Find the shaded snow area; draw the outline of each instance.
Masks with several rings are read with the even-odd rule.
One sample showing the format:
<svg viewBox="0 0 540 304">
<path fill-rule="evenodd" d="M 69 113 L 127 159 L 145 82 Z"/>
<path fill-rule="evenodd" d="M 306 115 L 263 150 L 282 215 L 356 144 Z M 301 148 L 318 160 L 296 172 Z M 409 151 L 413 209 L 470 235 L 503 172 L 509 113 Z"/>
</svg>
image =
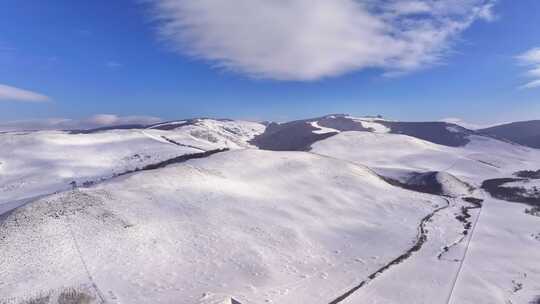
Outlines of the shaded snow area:
<svg viewBox="0 0 540 304">
<path fill-rule="evenodd" d="M 318 134 L 335 133 L 339 133 L 340 131 L 336 129 L 320 126 L 317 121 L 310 122 L 310 125 L 317 129 L 318 130 L 314 130 L 313 133 Z"/>
<path fill-rule="evenodd" d="M 31 294 L 72 285 L 95 285 L 106 300 L 128 303 L 178 303 L 196 303 L 209 294 L 231 296 L 243 303 L 325 303 L 405 250 L 415 238 L 418 224 L 422 218 L 444 203 L 440 198 L 403 190 L 390 186 L 365 167 L 303 152 L 267 152 L 255 150 L 244 150 L 224 153 L 167 168 L 125 176 L 89 189 L 80 189 L 52 196 L 17 209 L 5 217 L 0 228 L 1 272 L 0 295 L 21 299 Z"/>
<path fill-rule="evenodd" d="M 472 187 L 454 176 L 448 173 L 444 172 L 439 172 L 436 177 L 438 182 L 442 185 L 442 194 L 453 197 L 457 197 L 470 195 L 472 191 Z"/>
<path fill-rule="evenodd" d="M 495 195 L 516 187 L 537 195 L 540 150 L 501 141 L 449 125 L 393 122 L 371 117 L 354 118 L 338 114 L 277 125 L 217 119 L 192 119 L 162 123 L 143 128 L 95 130 L 75 133 L 55 131 L 1 133 L 0 143 L 0 304 L 134 303 L 231 304 L 336 304 L 340 303 L 415 304 L 531 304 L 540 296 L 540 218 L 537 204 L 513 195 Z M 439 133 L 459 137 L 459 145 L 437 137 Z M 488 193 L 489 185 L 497 185 L 497 191 Z"/>
</svg>

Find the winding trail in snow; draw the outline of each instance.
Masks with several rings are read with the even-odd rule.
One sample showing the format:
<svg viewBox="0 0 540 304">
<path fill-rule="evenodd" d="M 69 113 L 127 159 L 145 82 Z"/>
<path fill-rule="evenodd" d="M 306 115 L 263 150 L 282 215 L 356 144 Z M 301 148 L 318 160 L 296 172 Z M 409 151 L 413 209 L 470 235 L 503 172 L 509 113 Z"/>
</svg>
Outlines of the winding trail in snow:
<svg viewBox="0 0 540 304">
<path fill-rule="evenodd" d="M 463 198 L 463 200 L 472 205 L 468 207 L 462 206 L 461 209 L 461 215 L 456 217 L 457 220 L 463 223 L 464 231 L 463 229 L 462 235 L 459 239 L 451 244 L 444 247 L 441 252 L 437 256 L 439 260 L 445 260 L 445 259 L 442 257 L 454 247 L 458 245 L 469 236 L 471 236 L 470 234 L 473 224 L 475 224 L 479 216 L 477 216 L 474 223 L 469 219 L 473 216 L 468 212 L 471 210 L 478 209 L 482 208 L 482 204 L 483 200 L 470 197 L 466 198 Z M 458 262 L 458 260 L 447 260 L 453 262 Z"/>
<path fill-rule="evenodd" d="M 439 212 L 450 207 L 450 202 L 448 199 L 444 198 L 447 204 L 444 206 L 436 209 L 432 212 L 423 218 L 418 226 L 418 232 L 416 240 L 413 246 L 396 258 L 383 266 L 368 276 L 368 278 L 357 285 L 353 287 L 343 294 L 333 300 L 328 304 L 335 304 L 340 303 L 351 296 L 357 291 L 367 284 L 375 279 L 386 271 L 394 266 L 403 262 L 412 256 L 413 253 L 419 251 L 428 238 L 428 231 L 426 228 L 427 223 L 429 223 L 434 216 Z"/>
<path fill-rule="evenodd" d="M 452 302 L 452 298 L 460 276 L 464 263 L 466 259 L 472 238 L 473 238 L 476 227 L 479 220 L 480 219 L 483 208 L 483 204 L 478 205 L 474 203 L 470 202 L 473 204 L 477 205 L 479 210 L 479 212 L 473 225 L 468 239 L 467 242 L 463 256 L 460 262 L 459 261 L 459 266 L 454 279 L 447 299 L 446 304 L 448 304 Z"/>
</svg>

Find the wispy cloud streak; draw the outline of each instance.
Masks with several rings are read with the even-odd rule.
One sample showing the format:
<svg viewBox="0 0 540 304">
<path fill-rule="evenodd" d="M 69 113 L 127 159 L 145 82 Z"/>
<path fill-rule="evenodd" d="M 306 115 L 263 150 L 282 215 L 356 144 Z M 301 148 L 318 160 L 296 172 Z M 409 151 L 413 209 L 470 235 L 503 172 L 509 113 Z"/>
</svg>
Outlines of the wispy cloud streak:
<svg viewBox="0 0 540 304">
<path fill-rule="evenodd" d="M 0 101 L 5 101 L 28 102 L 46 102 L 50 100 L 49 97 L 42 94 L 31 91 L 18 88 L 11 86 L 0 84 Z"/>
<path fill-rule="evenodd" d="M 156 123 L 162 121 L 161 118 L 149 116 L 120 116 L 112 114 L 99 114 L 83 119 L 55 118 L 43 119 L 23 120 L 3 122 L 0 122 L 0 132 L 30 130 L 74 130 L 89 129 L 109 126 L 122 125 L 146 125 Z"/>
<path fill-rule="evenodd" d="M 525 89 L 540 88 L 540 47 L 537 48 L 533 48 L 522 54 L 517 57 L 518 61 L 523 65 L 527 66 L 529 69 L 527 73 L 527 76 L 530 80 L 519 88 Z"/>
</svg>

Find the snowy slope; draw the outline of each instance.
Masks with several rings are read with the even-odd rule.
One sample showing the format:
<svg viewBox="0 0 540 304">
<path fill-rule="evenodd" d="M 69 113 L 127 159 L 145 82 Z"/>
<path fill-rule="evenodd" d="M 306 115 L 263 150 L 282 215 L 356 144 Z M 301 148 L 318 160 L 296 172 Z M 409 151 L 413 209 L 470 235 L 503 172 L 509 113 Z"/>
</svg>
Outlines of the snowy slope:
<svg viewBox="0 0 540 304">
<path fill-rule="evenodd" d="M 141 131 L 127 130 L 115 130 L 92 134 L 70 134 L 66 132 L 54 131 L 33 132 L 24 134 L 10 133 L 0 135 L 0 161 L 3 165 L 0 177 L 0 204 L 11 201 L 68 188 L 71 181 L 83 182 L 89 180 L 96 180 L 140 166 L 175 156 L 181 154 L 194 152 L 194 149 L 162 143 L 146 136 Z"/>
<path fill-rule="evenodd" d="M 198 303 L 203 304 L 242 303 L 323 304 L 350 303 L 429 303 L 454 304 L 529 303 L 540 295 L 540 275 L 536 262 L 540 257 L 540 218 L 528 210 L 531 206 L 494 199 L 479 186 L 488 179 L 514 178 L 503 186 L 537 191 L 539 180 L 516 181 L 516 171 L 540 169 L 540 151 L 476 134 L 466 129 L 439 123 L 408 123 L 335 114 L 313 119 L 268 125 L 243 121 L 199 119 L 166 122 L 141 129 L 120 130 L 116 129 L 73 133 L 56 131 L 0 134 L 0 304 L 57 303 L 67 292 L 94 299 L 89 303 Z M 158 169 L 118 174 L 185 155 L 225 148 L 232 150 Z M 98 181 L 88 187 L 72 189 L 70 182 Z M 269 150 L 303 150 L 307 152 L 258 151 L 254 145 Z M 439 187 L 436 192 L 424 191 L 426 187 Z M 432 138 L 440 133 L 448 138 Z"/>
<path fill-rule="evenodd" d="M 181 155 L 221 148 L 238 148 L 250 146 L 247 141 L 264 130 L 264 126 L 257 123 L 238 121 L 221 121 L 205 119 L 183 127 L 167 130 L 147 129 L 117 130 L 113 129 L 99 132 L 79 133 L 56 131 L 48 131 L 24 133 L 13 132 L 0 134 L 0 207 L 0 214 L 26 199 L 70 188 L 70 183 L 75 180 L 79 185 L 86 181 L 97 181 L 127 171 Z"/>
<path fill-rule="evenodd" d="M 434 171 L 447 172 L 459 178 L 472 183 L 478 186 L 484 179 L 511 174 L 519 170 L 535 168 L 540 162 L 540 151 L 495 140 L 487 137 L 471 136 L 468 144 L 463 147 L 451 147 L 439 145 L 405 135 L 393 134 L 380 134 L 365 132 L 344 132 L 313 144 L 312 151 L 316 153 L 356 162 L 374 168 L 385 168 L 415 171 Z"/>
<path fill-rule="evenodd" d="M 217 146 L 231 148 L 230 149 L 252 147 L 248 142 L 255 136 L 264 132 L 265 126 L 259 123 L 243 121 L 204 119 L 194 119 L 188 122 L 184 121 L 178 122 L 169 122 L 167 125 L 169 130 L 161 130 L 157 127 L 163 128 L 163 124 L 157 125 L 145 130 L 145 133 L 159 137 L 164 136 L 177 142 L 198 146 L 207 147 L 209 144 L 213 149 Z"/>
<path fill-rule="evenodd" d="M 401 266 L 393 269 L 348 298 L 342 303 L 401 303 L 405 298 L 407 303 L 453 303 L 457 304 L 490 303 L 530 303 L 540 294 L 539 275 L 536 259 L 540 258 L 539 231 L 540 218 L 523 212 L 527 206 L 519 204 L 495 200 L 478 188 L 470 194 L 463 180 L 477 188 L 484 180 L 495 177 L 512 177 L 515 172 L 521 170 L 536 170 L 540 163 L 540 153 L 536 150 L 483 137 L 471 136 L 468 144 L 463 147 L 450 147 L 437 145 L 404 135 L 378 134 L 363 132 L 344 132 L 313 145 L 314 152 L 371 166 L 380 174 L 399 179 L 406 179 L 408 172 L 438 171 L 437 178 L 446 190 L 458 196 L 471 195 L 484 199 L 482 209 L 469 209 L 471 227 L 466 235 L 456 238 L 456 217 L 469 204 L 456 198 L 448 212 L 442 212 L 430 223 L 434 232 L 428 240 L 424 250 Z M 439 254 L 444 247 L 451 248 L 438 259 Z M 529 184 L 534 187 L 535 181 Z"/>
<path fill-rule="evenodd" d="M 465 261 L 461 274 L 458 278 L 455 290 L 451 297 L 450 304 L 473 303 L 520 303 L 529 304 L 540 295 L 540 273 L 538 263 L 540 256 L 540 217 L 525 214 L 523 205 L 510 203 L 493 199 L 488 199 L 485 204 L 474 235 L 467 259 Z"/>
<path fill-rule="evenodd" d="M 0 250 L 3 258 L 0 262 L 0 295 L 23 299 L 31 291 L 35 293 L 69 286 L 90 285 L 90 277 L 106 300 L 116 299 L 117 303 L 196 303 L 210 294 L 231 296 L 243 303 L 326 303 L 409 247 L 417 232 L 417 226 L 421 218 L 443 203 L 442 199 L 392 187 L 366 168 L 346 162 L 302 152 L 267 152 L 255 150 L 243 150 L 218 154 L 211 157 L 165 168 L 121 177 L 89 189 L 81 189 L 56 195 L 22 207 L 7 215 L 1 224 Z"/>
</svg>

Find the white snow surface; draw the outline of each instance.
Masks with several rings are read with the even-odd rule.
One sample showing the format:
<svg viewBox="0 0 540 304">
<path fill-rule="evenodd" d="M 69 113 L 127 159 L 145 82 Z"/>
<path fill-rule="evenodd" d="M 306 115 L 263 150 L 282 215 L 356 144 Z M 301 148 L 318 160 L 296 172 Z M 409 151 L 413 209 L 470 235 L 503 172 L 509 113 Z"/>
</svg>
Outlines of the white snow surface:
<svg viewBox="0 0 540 304">
<path fill-rule="evenodd" d="M 369 117 L 357 117 L 347 116 L 347 118 L 351 119 L 354 121 L 361 123 L 364 128 L 370 129 L 375 133 L 388 133 L 392 130 L 380 123 L 380 121 L 385 121 L 385 120 L 381 118 Z"/>
<path fill-rule="evenodd" d="M 450 125 L 452 126 L 447 126 L 446 129 L 451 132 L 455 133 L 459 133 L 462 131 L 456 126 L 454 126 Z"/>
<path fill-rule="evenodd" d="M 250 146 L 247 141 L 264 130 L 264 126 L 257 123 L 238 121 L 221 121 L 204 119 L 191 126 L 187 126 L 168 131 L 152 129 L 138 130 L 112 130 L 88 134 L 73 134 L 61 131 L 47 131 L 23 133 L 19 132 L 0 133 L 0 207 L 0 214 L 26 199 L 70 188 L 69 182 L 75 181 L 80 184 L 86 181 L 98 181 L 103 178 L 108 178 L 116 174 L 162 161 L 181 155 L 221 148 L 237 149 Z M 166 139 L 180 143 L 184 146 L 176 145 Z"/>
<path fill-rule="evenodd" d="M 318 123 L 318 121 L 312 121 L 314 122 L 310 122 L 310 125 L 319 130 L 314 130 L 313 133 L 317 134 L 336 133 L 340 133 L 340 131 L 336 129 L 320 126 Z"/>
<path fill-rule="evenodd" d="M 275 303 L 286 304 L 327 304 L 363 281 L 369 281 L 341 303 L 431 303 L 452 304 L 531 303 L 540 293 L 538 262 L 540 258 L 540 217 L 525 213 L 526 205 L 493 199 L 478 187 L 485 179 L 509 177 L 518 170 L 539 170 L 540 151 L 479 136 L 470 136 L 471 142 L 462 148 L 442 146 L 404 135 L 375 132 L 343 132 L 314 144 L 310 152 L 273 152 L 254 149 L 248 141 L 265 130 L 263 125 L 249 122 L 202 119 L 193 124 L 166 131 L 154 129 L 134 130 L 113 130 L 90 134 L 72 134 L 56 131 L 0 134 L 0 281 L 0 303 L 23 304 L 36 297 L 51 293 L 53 301 L 63 288 L 83 286 L 96 302 L 101 298 L 107 303 L 168 303 L 229 304 L 233 298 L 243 304 Z M 434 172 L 449 198 L 405 190 L 386 183 L 374 173 L 398 179 L 404 178 L 412 172 Z M 185 154 L 218 149 L 232 149 L 208 157 L 149 171 L 143 171 L 112 178 L 115 174 Z M 425 241 L 420 249 L 373 279 L 367 279 L 370 275 L 411 248 L 418 239 L 419 223 L 433 212 L 432 218 L 425 222 Z M 484 199 L 482 208 L 468 210 L 471 229 L 464 235 L 464 224 L 457 219 L 464 209 L 476 206 L 463 199 L 470 196 Z M 69 182 L 108 179 L 91 187 L 70 190 Z M 505 185 L 537 186 L 536 180 Z"/>
<path fill-rule="evenodd" d="M 394 177 L 403 177 L 407 171 L 437 171 L 453 175 L 438 175 L 438 179 L 455 194 L 475 196 L 484 199 L 482 210 L 474 209 L 469 211 L 475 224 L 471 233 L 444 255 L 442 261 L 436 258 L 436 252 L 458 240 L 458 235 L 452 233 L 456 223 L 454 216 L 460 212 L 460 206 L 469 206 L 464 202 L 453 204 L 450 213 L 443 212 L 430 223 L 432 232 L 425 249 L 400 266 L 393 269 L 348 298 L 342 303 L 450 303 L 454 304 L 495 303 L 531 303 L 540 293 L 540 274 L 536 262 L 540 257 L 540 217 L 529 215 L 524 212 L 527 206 L 493 199 L 486 193 L 478 189 L 469 194 L 465 187 L 450 176 L 453 176 L 478 188 L 485 179 L 501 177 L 511 177 L 514 172 L 525 169 L 536 170 L 540 163 L 540 151 L 479 136 L 470 136 L 471 142 L 464 147 L 455 148 L 437 145 L 404 135 L 376 134 L 365 132 L 344 132 L 313 145 L 313 152 L 370 166 L 381 174 L 389 174 Z"/>
<path fill-rule="evenodd" d="M 446 172 L 439 172 L 436 177 L 438 182 L 442 185 L 442 193 L 449 196 L 453 197 L 457 197 L 470 195 L 472 191 L 471 186 L 458 179 L 454 176 Z"/>
<path fill-rule="evenodd" d="M 352 161 L 375 169 L 380 168 L 408 170 L 420 172 L 433 171 L 447 172 L 462 180 L 479 186 L 483 180 L 498 177 L 505 177 L 524 168 L 536 168 L 540 162 L 540 151 L 479 136 L 470 136 L 471 142 L 463 147 L 449 147 L 436 144 L 405 135 L 397 134 L 379 134 L 367 132 L 343 132 L 312 145 L 312 152 L 337 158 Z"/>
<path fill-rule="evenodd" d="M 416 224 L 438 204 L 443 204 L 441 199 L 392 187 L 363 166 L 302 152 L 268 152 L 256 150 L 238 150 L 153 171 L 146 171 L 119 178 L 90 189 L 82 189 L 55 195 L 17 209 L 2 222 L 0 244 L 2 250 L 0 294 L 12 297 L 24 297 L 30 289 L 36 292 L 89 282 L 82 261 L 103 294 L 124 303 L 181 303 L 196 303 L 207 293 L 230 295 L 243 303 L 316 303 L 329 301 L 410 246 L 416 235 Z"/>
<path fill-rule="evenodd" d="M 449 303 L 456 304 L 467 303 L 518 303 L 529 304 L 540 295 L 540 274 L 538 263 L 540 256 L 540 217 L 525 214 L 524 210 L 526 206 L 488 198 L 484 203 L 484 207 L 471 243 L 467 258 L 464 262 L 462 270 Z"/>
</svg>

